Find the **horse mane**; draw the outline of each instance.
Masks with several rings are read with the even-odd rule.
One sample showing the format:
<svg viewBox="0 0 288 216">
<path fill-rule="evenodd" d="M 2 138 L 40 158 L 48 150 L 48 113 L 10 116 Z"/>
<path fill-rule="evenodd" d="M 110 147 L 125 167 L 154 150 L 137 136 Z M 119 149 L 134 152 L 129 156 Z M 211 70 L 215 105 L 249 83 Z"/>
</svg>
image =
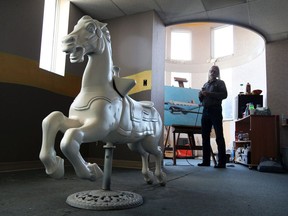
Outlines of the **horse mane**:
<svg viewBox="0 0 288 216">
<path fill-rule="evenodd" d="M 103 23 L 87 15 L 83 16 L 78 22 L 78 23 L 80 22 L 87 23 L 92 22 L 97 26 L 95 27 L 99 28 L 105 37 L 107 41 L 111 42 L 111 36 L 109 31 L 107 27 L 106 28 L 107 24 L 108 23 Z"/>
</svg>

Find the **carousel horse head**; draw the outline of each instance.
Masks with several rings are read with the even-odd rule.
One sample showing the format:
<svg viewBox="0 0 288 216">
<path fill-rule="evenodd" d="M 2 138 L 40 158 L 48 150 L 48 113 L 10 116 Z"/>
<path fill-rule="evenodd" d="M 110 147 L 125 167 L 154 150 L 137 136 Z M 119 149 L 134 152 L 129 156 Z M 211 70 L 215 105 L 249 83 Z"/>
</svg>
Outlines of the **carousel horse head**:
<svg viewBox="0 0 288 216">
<path fill-rule="evenodd" d="M 83 16 L 74 27 L 73 31 L 62 39 L 62 51 L 67 53 L 65 54 L 70 54 L 70 59 L 71 63 L 80 62 L 84 60 L 84 55 L 100 54 L 104 51 L 106 46 L 109 46 L 108 49 L 111 50 L 110 39 L 110 34 L 106 26 L 107 24 L 98 21 L 93 19 L 89 16 Z"/>
</svg>

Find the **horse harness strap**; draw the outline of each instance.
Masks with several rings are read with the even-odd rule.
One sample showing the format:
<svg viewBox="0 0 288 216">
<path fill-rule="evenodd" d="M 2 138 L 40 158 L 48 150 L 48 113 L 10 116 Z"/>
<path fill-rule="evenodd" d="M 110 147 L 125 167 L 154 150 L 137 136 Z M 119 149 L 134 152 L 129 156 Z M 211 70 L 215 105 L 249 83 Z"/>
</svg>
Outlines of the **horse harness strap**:
<svg viewBox="0 0 288 216">
<path fill-rule="evenodd" d="M 110 98 L 102 96 L 96 96 L 94 97 L 93 97 L 86 101 L 79 101 L 75 100 L 73 103 L 73 108 L 76 110 L 80 111 L 89 109 L 92 103 L 97 100 L 104 100 L 110 103 L 113 101 Z"/>
</svg>

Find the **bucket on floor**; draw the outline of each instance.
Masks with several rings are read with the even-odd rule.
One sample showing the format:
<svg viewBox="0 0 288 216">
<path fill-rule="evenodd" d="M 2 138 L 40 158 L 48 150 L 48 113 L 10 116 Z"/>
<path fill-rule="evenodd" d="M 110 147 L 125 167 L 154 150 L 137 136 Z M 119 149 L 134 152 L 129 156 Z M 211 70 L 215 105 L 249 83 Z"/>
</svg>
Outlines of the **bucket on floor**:
<svg viewBox="0 0 288 216">
<path fill-rule="evenodd" d="M 179 149 L 177 150 L 176 151 L 176 157 L 179 158 L 183 158 L 192 157 L 193 155 L 192 150 L 188 149 Z"/>
</svg>

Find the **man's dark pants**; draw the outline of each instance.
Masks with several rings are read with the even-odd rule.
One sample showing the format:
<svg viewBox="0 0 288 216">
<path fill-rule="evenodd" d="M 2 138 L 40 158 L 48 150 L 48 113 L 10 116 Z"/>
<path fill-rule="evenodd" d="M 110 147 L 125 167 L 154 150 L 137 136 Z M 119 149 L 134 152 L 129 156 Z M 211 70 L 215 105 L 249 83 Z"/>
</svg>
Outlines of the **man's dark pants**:
<svg viewBox="0 0 288 216">
<path fill-rule="evenodd" d="M 204 106 L 202 117 L 201 124 L 202 122 L 202 131 L 203 153 L 203 163 L 206 164 L 210 164 L 210 155 L 211 151 L 210 140 L 210 135 L 212 127 L 214 128 L 216 136 L 216 141 L 218 148 L 218 163 L 222 165 L 226 165 L 226 150 L 225 141 L 223 133 L 223 122 L 222 109 L 221 105 L 216 107 L 212 107 L 206 108 Z"/>
</svg>

